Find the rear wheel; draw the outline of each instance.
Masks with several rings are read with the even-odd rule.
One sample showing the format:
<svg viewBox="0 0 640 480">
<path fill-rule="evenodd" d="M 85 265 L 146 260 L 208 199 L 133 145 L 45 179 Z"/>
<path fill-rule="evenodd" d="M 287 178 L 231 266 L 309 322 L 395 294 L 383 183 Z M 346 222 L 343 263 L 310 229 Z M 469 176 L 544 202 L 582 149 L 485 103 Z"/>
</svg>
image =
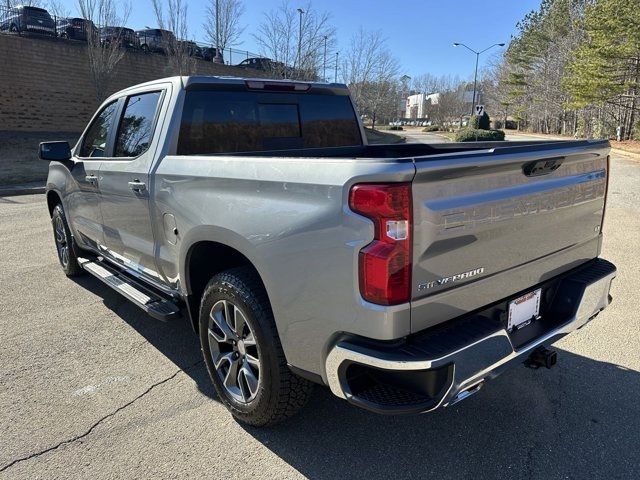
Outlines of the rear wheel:
<svg viewBox="0 0 640 480">
<path fill-rule="evenodd" d="M 218 274 L 211 279 L 203 294 L 200 311 L 200 338 L 203 355 L 211 378 L 219 397 L 235 418 L 244 423 L 256 426 L 263 426 L 275 424 L 293 415 L 307 403 L 313 388 L 312 383 L 294 374 L 288 367 L 278 335 L 266 293 L 255 271 L 247 267 L 241 267 Z"/>
<path fill-rule="evenodd" d="M 73 241 L 62 206 L 63 205 L 59 204 L 54 209 L 52 215 L 52 223 L 54 234 L 54 239 L 59 261 L 66 275 L 72 277 L 80 275 L 83 271 L 78 263 L 77 250 Z"/>
</svg>

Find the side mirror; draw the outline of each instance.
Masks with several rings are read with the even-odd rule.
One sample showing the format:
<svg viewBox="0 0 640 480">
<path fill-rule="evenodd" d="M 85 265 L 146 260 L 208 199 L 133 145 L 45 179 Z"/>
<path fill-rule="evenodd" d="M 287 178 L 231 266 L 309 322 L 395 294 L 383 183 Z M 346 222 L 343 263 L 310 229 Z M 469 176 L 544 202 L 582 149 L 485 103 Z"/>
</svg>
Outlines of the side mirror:
<svg viewBox="0 0 640 480">
<path fill-rule="evenodd" d="M 52 161 L 63 161 L 68 160 L 72 157 L 70 146 L 67 141 L 56 141 L 54 142 L 42 142 L 39 146 L 39 157 L 41 160 Z"/>
</svg>

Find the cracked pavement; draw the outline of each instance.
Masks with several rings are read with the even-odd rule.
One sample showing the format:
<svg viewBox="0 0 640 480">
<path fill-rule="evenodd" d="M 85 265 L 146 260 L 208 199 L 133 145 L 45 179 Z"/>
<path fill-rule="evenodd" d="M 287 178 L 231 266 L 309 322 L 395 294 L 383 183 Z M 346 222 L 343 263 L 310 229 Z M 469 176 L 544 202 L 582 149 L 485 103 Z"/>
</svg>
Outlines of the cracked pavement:
<svg viewBox="0 0 640 480">
<path fill-rule="evenodd" d="M 236 423 L 216 399 L 200 355 L 197 338 L 183 321 L 165 324 L 152 319 L 88 275 L 76 281 L 65 278 L 57 263 L 44 196 L 0 197 L 0 326 L 2 334 L 0 353 L 0 478 L 174 478 L 211 476 L 215 478 L 538 478 L 640 478 L 640 320 L 637 290 L 640 283 L 640 162 L 614 155 L 603 255 L 617 264 L 619 271 L 613 289 L 614 303 L 592 323 L 556 344 L 560 364 L 551 371 L 515 369 L 486 385 L 479 394 L 449 409 L 417 417 L 383 417 L 353 408 L 319 387 L 309 406 L 292 421 L 271 429 L 245 428 Z"/>
</svg>

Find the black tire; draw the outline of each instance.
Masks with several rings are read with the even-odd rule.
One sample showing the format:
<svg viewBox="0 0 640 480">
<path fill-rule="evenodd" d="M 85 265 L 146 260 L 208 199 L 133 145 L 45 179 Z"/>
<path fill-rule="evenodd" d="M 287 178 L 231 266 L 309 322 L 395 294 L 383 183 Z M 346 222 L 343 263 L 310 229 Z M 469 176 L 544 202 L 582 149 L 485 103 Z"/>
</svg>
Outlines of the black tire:
<svg viewBox="0 0 640 480">
<path fill-rule="evenodd" d="M 84 272 L 78 263 L 77 249 L 70 231 L 62 205 L 59 204 L 54 207 L 52 214 L 52 223 L 55 243 L 59 261 L 65 273 L 69 277 L 73 277 L 81 275 Z"/>
<path fill-rule="evenodd" d="M 215 275 L 204 290 L 199 315 L 201 348 L 208 371 L 219 398 L 238 421 L 253 426 L 267 426 L 276 424 L 296 414 L 307 402 L 313 390 L 313 383 L 296 375 L 289 369 L 277 332 L 271 308 L 265 291 L 256 272 L 251 267 L 239 267 Z M 236 336 L 237 344 L 224 355 L 222 349 L 230 342 L 220 342 L 210 330 L 219 330 L 214 319 L 214 307 L 222 304 L 236 306 L 242 315 L 243 334 Z M 244 359 L 245 353 L 247 358 L 257 355 L 259 362 L 257 381 L 253 398 L 249 395 L 243 400 L 238 399 L 243 390 L 252 394 L 245 374 L 244 383 L 236 366 L 235 375 L 226 374 L 226 378 L 236 376 L 239 394 L 232 393 L 223 380 L 224 362 L 220 360 L 222 356 L 239 356 L 241 360 L 235 360 L 236 365 L 241 365 L 240 371 L 252 362 Z M 231 372 L 232 362 L 227 362 L 227 372 Z M 231 327 L 230 334 L 236 335 L 235 328 Z M 218 361 L 218 369 L 214 364 L 214 356 Z M 235 316 L 233 323 L 237 326 Z"/>
</svg>

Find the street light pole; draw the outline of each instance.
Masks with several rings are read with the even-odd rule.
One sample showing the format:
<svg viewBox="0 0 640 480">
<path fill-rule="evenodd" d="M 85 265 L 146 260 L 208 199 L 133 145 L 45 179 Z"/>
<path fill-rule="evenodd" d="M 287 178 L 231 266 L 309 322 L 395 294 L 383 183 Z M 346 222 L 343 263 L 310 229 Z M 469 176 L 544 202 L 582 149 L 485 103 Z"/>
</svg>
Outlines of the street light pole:
<svg viewBox="0 0 640 480">
<path fill-rule="evenodd" d="M 326 81 L 326 67 L 327 47 L 327 42 L 328 36 L 325 35 L 324 38 L 324 47 L 323 66 L 323 81 L 327 82 Z"/>
<path fill-rule="evenodd" d="M 222 63 L 223 59 L 220 50 L 220 21 L 219 17 L 220 13 L 219 4 L 219 0 L 216 0 L 215 8 L 216 10 L 216 52 L 212 62 L 217 63 Z"/>
<path fill-rule="evenodd" d="M 334 83 L 337 83 L 337 79 L 338 65 L 339 52 L 336 52 L 335 72 L 334 77 Z"/>
<path fill-rule="evenodd" d="M 305 13 L 303 9 L 299 8 L 297 10 L 299 13 L 299 28 L 298 49 L 298 55 L 297 66 L 300 71 L 301 61 L 301 52 L 302 30 L 302 15 Z"/>
<path fill-rule="evenodd" d="M 480 51 L 477 51 L 462 43 L 454 43 L 453 46 L 455 47 L 462 46 L 466 48 L 476 55 L 475 71 L 474 78 L 474 84 L 472 104 L 471 111 L 471 115 L 473 115 L 475 111 L 476 101 L 477 77 L 479 58 L 480 54 L 481 54 L 496 46 L 500 46 L 501 47 L 505 45 L 504 43 L 500 43 L 494 44 Z"/>
</svg>

